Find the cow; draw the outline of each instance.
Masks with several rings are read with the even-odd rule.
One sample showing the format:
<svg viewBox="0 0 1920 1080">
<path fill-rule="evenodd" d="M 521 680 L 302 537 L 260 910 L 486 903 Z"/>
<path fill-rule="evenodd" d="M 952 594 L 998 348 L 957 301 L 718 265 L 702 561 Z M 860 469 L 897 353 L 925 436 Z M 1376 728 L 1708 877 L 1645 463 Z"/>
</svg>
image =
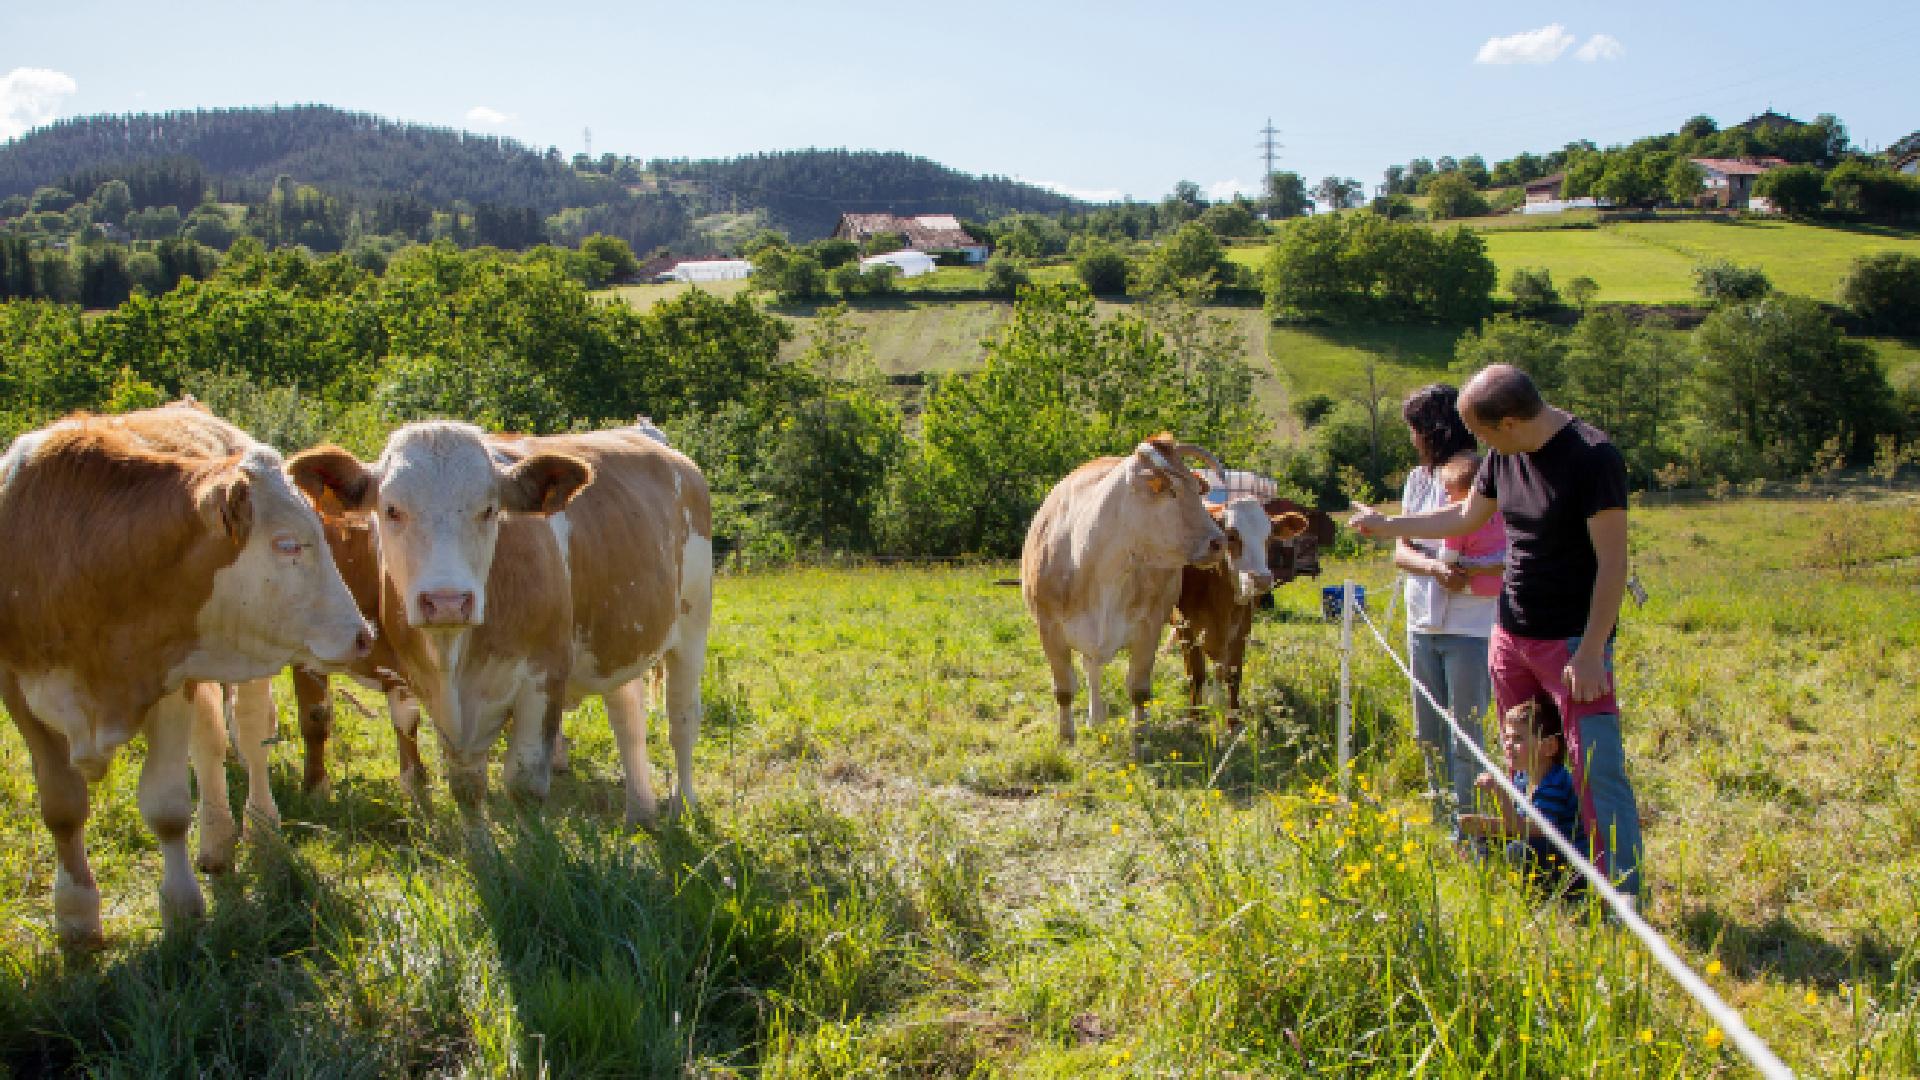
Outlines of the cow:
<svg viewBox="0 0 1920 1080">
<path fill-rule="evenodd" d="M 1321 511 L 1307 508 L 1286 498 L 1270 498 L 1265 501 L 1264 508 L 1270 518 L 1289 513 L 1300 514 L 1307 520 L 1307 529 L 1290 538 L 1282 539 L 1276 534 L 1269 542 L 1269 565 L 1273 571 L 1276 584 L 1283 584 L 1302 576 L 1319 576 L 1321 572 L 1318 553 L 1321 548 L 1330 546 L 1335 542 L 1336 528 L 1330 516 Z"/>
<path fill-rule="evenodd" d="M 1102 457 L 1080 467 L 1058 482 L 1043 502 L 1028 531 L 1022 555 L 1021 586 L 1051 670 L 1060 740 L 1071 743 L 1075 737 L 1072 703 L 1076 686 L 1071 653 L 1082 655 L 1090 693 L 1089 723 L 1098 728 L 1107 718 L 1101 680 L 1104 667 L 1124 647 L 1130 655 L 1126 681 L 1136 729 L 1144 724 L 1155 652 L 1179 592 L 1181 567 L 1218 561 L 1225 547 L 1225 535 L 1203 507 L 1206 482 L 1178 464 L 1183 457 L 1199 457 L 1219 472 L 1220 465 L 1208 451 L 1163 434 L 1143 442 L 1126 457 Z"/>
<path fill-rule="evenodd" d="M 660 663 L 676 767 L 670 812 L 693 809 L 692 753 L 700 721 L 700 688 L 712 603 L 712 527 L 708 485 L 694 462 L 638 428 L 553 437 L 488 437 L 472 425 L 440 422 L 408 425 L 391 434 L 381 457 L 370 467 L 336 446 L 296 454 L 289 470 L 316 498 L 323 487 L 344 491 L 343 510 L 373 513 L 381 573 L 380 624 L 399 662 L 399 674 L 419 697 L 440 736 L 456 801 L 473 811 L 484 795 L 487 751 L 512 719 L 506 778 L 516 795 L 537 799 L 546 795 L 562 710 L 590 693 L 603 696 L 626 774 L 626 816 L 629 824 L 651 824 L 657 813 L 645 741 L 646 704 L 640 678 Z"/>
<path fill-rule="evenodd" d="M 1299 512 L 1287 511 L 1270 516 L 1260 498 L 1242 497 L 1209 509 L 1226 534 L 1226 556 L 1220 563 L 1210 567 L 1187 566 L 1181 570 L 1181 583 L 1173 621 L 1188 672 L 1190 705 L 1199 706 L 1207 680 L 1209 659 L 1218 668 L 1228 696 L 1229 715 L 1237 718 L 1244 656 L 1256 603 L 1277 584 L 1269 557 L 1274 545 L 1300 536 L 1309 529 L 1309 520 Z"/>
<path fill-rule="evenodd" d="M 9 554 L 0 585 L 0 697 L 29 747 L 42 814 L 56 848 L 53 903 L 56 932 L 69 945 L 101 940 L 100 895 L 84 846 L 90 784 L 104 777 L 114 751 L 142 731 L 148 740 L 137 802 L 162 854 L 161 915 L 170 928 L 206 910 L 185 846 L 192 815 L 186 762 L 191 754 L 207 788 L 222 767 L 201 760 L 203 715 L 218 715 L 220 683 L 260 679 L 292 662 L 344 664 L 371 649 L 371 633 L 327 552 L 316 513 L 289 483 L 279 454 L 201 409 L 178 405 L 112 417 L 76 416 L 16 439 L 0 460 L 0 550 Z"/>
</svg>

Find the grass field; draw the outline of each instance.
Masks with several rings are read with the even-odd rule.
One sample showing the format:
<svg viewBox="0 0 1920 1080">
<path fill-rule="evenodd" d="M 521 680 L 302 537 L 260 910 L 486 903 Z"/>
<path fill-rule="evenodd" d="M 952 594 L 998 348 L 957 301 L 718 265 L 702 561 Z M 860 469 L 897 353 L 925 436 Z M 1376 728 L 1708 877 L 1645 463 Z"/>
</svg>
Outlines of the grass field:
<svg viewBox="0 0 1920 1080">
<path fill-rule="evenodd" d="M 1625 222 L 1589 229 L 1498 227 L 1506 219 L 1486 219 L 1497 223 L 1480 228 L 1500 275 L 1502 296 L 1508 276 L 1516 268 L 1546 268 L 1559 287 L 1584 274 L 1599 283 L 1598 301 L 1685 305 L 1698 302 L 1692 274 L 1696 264 L 1718 258 L 1763 268 L 1777 289 L 1832 302 L 1853 261 L 1861 255 L 1888 250 L 1920 253 L 1920 232 L 1887 228 L 1823 226 L 1781 221 L 1748 220 L 1716 221 Z M 1228 257 L 1259 270 L 1265 263 L 1264 249 L 1232 248 Z"/>
<path fill-rule="evenodd" d="M 705 816 L 650 835 L 621 828 L 617 760 L 597 704 L 569 717 L 576 766 L 537 816 L 498 801 L 484 833 L 464 832 L 442 795 L 422 809 L 398 785 L 388 733 L 343 709 L 332 794 L 302 796 L 292 746 L 277 751 L 274 785 L 286 822 L 278 837 L 250 837 L 238 873 L 212 883 L 208 922 L 169 939 L 156 931 L 157 856 L 134 808 L 137 745 L 97 790 L 89 840 L 106 899 L 108 949 L 65 957 L 47 940 L 50 857 L 20 739 L 0 734 L 0 911 L 0 1073 L 148 1075 L 1383 1076 L 1712 1076 L 1740 1071 L 1706 1022 L 1628 942 L 1581 907 L 1541 902 L 1501 874 L 1461 860 L 1424 821 L 1403 689 L 1371 646 L 1355 661 L 1357 782 L 1348 801 L 1329 793 L 1338 639 L 1316 615 L 1317 585 L 1288 585 L 1249 653 L 1247 734 L 1234 744 L 1216 714 L 1177 711 L 1176 662 L 1162 656 L 1154 715 L 1137 761 L 1117 728 L 1058 746 L 1043 663 L 1005 565 L 966 568 L 784 570 L 721 577 L 697 772 Z M 1909 766 L 1920 665 L 1920 512 L 1911 501 L 1834 502 L 1811 496 L 1636 510 L 1632 547 L 1653 601 L 1623 620 L 1620 660 L 1631 767 L 1649 816 L 1650 918 L 1803 1076 L 1902 1077 L 1920 1072 L 1920 791 Z M 1330 566 L 1384 596 L 1385 558 Z M 1103 691 L 1121 708 L 1117 670 Z"/>
</svg>

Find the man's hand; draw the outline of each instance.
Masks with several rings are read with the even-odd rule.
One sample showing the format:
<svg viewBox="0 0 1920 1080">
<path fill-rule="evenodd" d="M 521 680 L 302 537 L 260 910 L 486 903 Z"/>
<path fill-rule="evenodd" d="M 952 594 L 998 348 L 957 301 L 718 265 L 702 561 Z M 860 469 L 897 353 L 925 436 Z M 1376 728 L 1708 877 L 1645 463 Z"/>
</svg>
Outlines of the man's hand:
<svg viewBox="0 0 1920 1080">
<path fill-rule="evenodd" d="M 1347 527 L 1365 536 L 1375 536 L 1378 528 L 1388 520 L 1386 516 L 1363 504 L 1356 502 L 1352 504 L 1352 512 L 1346 522 Z"/>
<path fill-rule="evenodd" d="M 1611 677 L 1605 667 L 1604 646 L 1597 648 L 1589 648 L 1584 640 L 1580 649 L 1576 652 L 1562 673 L 1573 701 L 1580 703 L 1591 702 L 1611 691 Z"/>
</svg>

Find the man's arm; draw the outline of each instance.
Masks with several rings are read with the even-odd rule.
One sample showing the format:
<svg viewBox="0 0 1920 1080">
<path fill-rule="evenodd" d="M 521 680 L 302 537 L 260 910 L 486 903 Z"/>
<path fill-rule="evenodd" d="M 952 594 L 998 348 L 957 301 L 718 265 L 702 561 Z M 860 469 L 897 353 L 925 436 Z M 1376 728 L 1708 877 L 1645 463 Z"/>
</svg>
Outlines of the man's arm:
<svg viewBox="0 0 1920 1080">
<path fill-rule="evenodd" d="M 1348 527 L 1365 535 L 1386 538 L 1443 538 L 1471 533 L 1486 523 L 1498 509 L 1498 504 L 1475 489 L 1464 502 L 1451 503 L 1429 512 L 1390 517 L 1381 514 L 1366 505 L 1354 503 L 1354 511 L 1347 520 Z"/>
<path fill-rule="evenodd" d="M 1588 519 L 1588 531 L 1598 562 L 1589 608 L 1589 614 L 1579 649 L 1572 658 L 1564 675 L 1575 702 L 1592 701 L 1612 689 L 1604 663 L 1606 645 L 1615 628 L 1624 593 L 1628 570 L 1628 534 L 1627 511 L 1619 506 L 1600 511 Z"/>
</svg>

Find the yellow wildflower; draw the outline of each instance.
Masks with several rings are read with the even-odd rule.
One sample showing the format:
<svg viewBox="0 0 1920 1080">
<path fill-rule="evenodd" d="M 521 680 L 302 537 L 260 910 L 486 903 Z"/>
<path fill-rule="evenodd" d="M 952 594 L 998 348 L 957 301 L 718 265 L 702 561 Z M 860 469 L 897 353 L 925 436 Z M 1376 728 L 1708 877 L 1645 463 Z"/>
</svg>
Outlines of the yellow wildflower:
<svg viewBox="0 0 1920 1080">
<path fill-rule="evenodd" d="M 1725 1035 L 1718 1026 L 1711 1026 L 1706 1033 L 1704 1040 L 1708 1049 L 1718 1049 L 1724 1041 Z"/>
<path fill-rule="evenodd" d="M 1719 960 L 1715 959 L 1708 963 L 1705 970 L 1707 975 L 1712 976 L 1717 976 L 1722 972 L 1723 966 Z"/>
<path fill-rule="evenodd" d="M 1806 993 L 1804 999 L 1807 1005 L 1812 1006 L 1817 1005 L 1819 1001 L 1819 995 L 1815 989 L 1809 988 Z"/>
<path fill-rule="evenodd" d="M 1654 1038 L 1654 1033 L 1651 1028 L 1645 1028 L 1640 1031 L 1638 1037 L 1640 1042 L 1643 1044 L 1651 1045 Z"/>
</svg>

